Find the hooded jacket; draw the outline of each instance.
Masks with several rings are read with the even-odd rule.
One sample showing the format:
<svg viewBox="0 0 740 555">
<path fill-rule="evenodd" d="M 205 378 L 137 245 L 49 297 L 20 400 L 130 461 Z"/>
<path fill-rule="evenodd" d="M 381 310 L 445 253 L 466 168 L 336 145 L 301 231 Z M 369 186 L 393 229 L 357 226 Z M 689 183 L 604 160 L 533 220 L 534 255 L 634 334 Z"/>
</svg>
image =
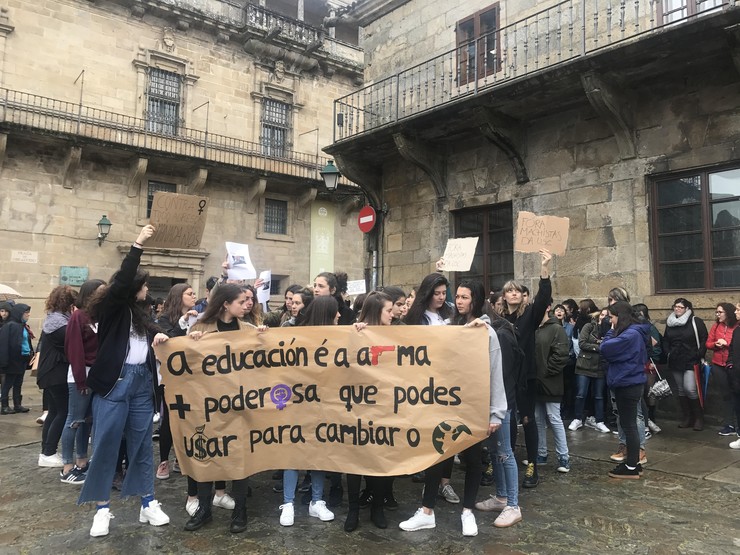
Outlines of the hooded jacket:
<svg viewBox="0 0 740 555">
<path fill-rule="evenodd" d="M 0 329 L 0 373 L 11 374 L 22 374 L 27 369 L 28 363 L 34 351 L 29 333 L 25 333 L 26 326 L 22 315 L 30 310 L 30 306 L 19 302 L 12 307 L 7 321 Z"/>
<path fill-rule="evenodd" d="M 648 360 L 646 344 L 650 337 L 650 328 L 648 323 L 641 324 L 633 324 L 615 337 L 613 328 L 607 332 L 600 346 L 601 355 L 608 363 L 607 376 L 607 384 L 610 388 L 619 387 L 627 387 L 646 383 L 645 364 Z"/>
<path fill-rule="evenodd" d="M 44 389 L 52 386 L 63 385 L 67 383 L 67 377 L 69 362 L 65 354 L 64 347 L 67 327 L 70 317 L 69 313 L 52 312 L 47 315 L 42 328 L 42 334 L 39 344 L 39 361 L 37 373 L 37 383 L 40 388 Z"/>
<path fill-rule="evenodd" d="M 560 402 L 564 392 L 563 371 L 569 360 L 569 351 L 570 343 L 564 328 L 556 318 L 552 317 L 541 325 L 535 333 L 535 357 L 538 400 L 549 402 Z"/>
</svg>

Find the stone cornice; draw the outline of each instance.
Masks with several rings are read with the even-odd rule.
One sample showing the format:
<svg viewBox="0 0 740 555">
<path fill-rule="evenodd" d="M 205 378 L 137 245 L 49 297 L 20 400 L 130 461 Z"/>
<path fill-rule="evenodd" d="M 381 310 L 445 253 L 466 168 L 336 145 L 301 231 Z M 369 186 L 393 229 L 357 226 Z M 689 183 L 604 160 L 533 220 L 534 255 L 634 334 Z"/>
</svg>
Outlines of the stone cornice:
<svg viewBox="0 0 740 555">
<path fill-rule="evenodd" d="M 362 28 L 397 9 L 411 0 L 358 0 L 347 12 L 350 21 L 357 22 Z"/>
</svg>

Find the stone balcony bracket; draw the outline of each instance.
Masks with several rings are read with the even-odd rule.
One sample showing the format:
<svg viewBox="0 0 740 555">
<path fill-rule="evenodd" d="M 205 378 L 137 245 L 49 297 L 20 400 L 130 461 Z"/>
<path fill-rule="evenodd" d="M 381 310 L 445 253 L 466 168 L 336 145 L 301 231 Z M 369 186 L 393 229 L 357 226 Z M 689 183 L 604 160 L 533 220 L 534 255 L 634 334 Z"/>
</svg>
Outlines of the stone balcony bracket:
<svg viewBox="0 0 740 555">
<path fill-rule="evenodd" d="M 522 152 L 524 143 L 521 122 L 490 109 L 482 107 L 477 112 L 479 120 L 483 122 L 479 127 L 480 132 L 493 144 L 503 152 L 509 160 L 515 173 L 518 184 L 523 184 L 529 181 L 528 173 L 522 157 Z"/>
<path fill-rule="evenodd" d="M 65 156 L 64 163 L 60 175 L 60 181 L 65 189 L 74 189 L 74 177 L 81 160 L 82 148 L 78 146 L 70 145 Z"/>
<path fill-rule="evenodd" d="M 363 200 L 361 196 L 352 196 L 343 200 L 340 204 L 338 208 L 341 226 L 346 227 L 349 220 L 349 216 L 363 205 Z"/>
<path fill-rule="evenodd" d="M 402 157 L 422 170 L 430 179 L 438 199 L 443 199 L 447 197 L 448 192 L 445 174 L 445 157 L 433 146 L 429 146 L 421 141 L 412 139 L 401 133 L 394 133 L 393 137 L 397 150 Z"/>
<path fill-rule="evenodd" d="M 608 83 L 595 72 L 591 71 L 581 75 L 582 85 L 589 102 L 598 115 L 606 121 L 616 140 L 621 159 L 629 159 L 637 157 L 633 130 L 629 123 L 629 111 L 627 107 L 627 99 L 623 93 L 618 92 L 617 88 Z"/>
<path fill-rule="evenodd" d="M 267 181 L 266 177 L 257 177 L 246 187 L 245 204 L 247 212 L 250 214 L 256 213 L 260 200 L 264 194 L 266 189 Z"/>
<path fill-rule="evenodd" d="M 296 208 L 296 218 L 301 221 L 305 220 L 308 214 L 310 205 L 316 198 L 318 191 L 317 187 L 311 187 L 302 194 L 295 200 Z"/>
<path fill-rule="evenodd" d="M 380 210 L 383 205 L 381 200 L 382 192 L 382 176 L 376 167 L 335 152 L 336 153 L 332 153 L 336 166 L 346 178 L 359 186 L 365 194 L 376 211 Z"/>
<path fill-rule="evenodd" d="M 208 168 L 199 167 L 192 170 L 189 175 L 187 185 L 189 194 L 200 194 L 204 188 L 208 175 Z"/>
<path fill-rule="evenodd" d="M 128 183 L 128 188 L 127 197 L 132 198 L 137 197 L 139 193 L 141 180 L 146 172 L 148 164 L 148 158 L 137 157 L 132 159 L 129 166 Z"/>
</svg>

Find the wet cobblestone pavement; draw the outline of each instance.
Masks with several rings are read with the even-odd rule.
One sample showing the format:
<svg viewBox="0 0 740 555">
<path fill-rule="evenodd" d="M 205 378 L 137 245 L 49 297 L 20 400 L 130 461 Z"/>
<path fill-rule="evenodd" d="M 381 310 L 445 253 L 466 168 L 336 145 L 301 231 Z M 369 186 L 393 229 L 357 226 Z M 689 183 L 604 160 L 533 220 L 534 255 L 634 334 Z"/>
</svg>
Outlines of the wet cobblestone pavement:
<svg viewBox="0 0 740 555">
<path fill-rule="evenodd" d="M 369 509 L 362 509 L 359 529 L 351 534 L 343 532 L 347 498 L 335 511 L 336 519 L 328 524 L 307 516 L 307 506 L 297 506 L 295 525 L 285 529 L 277 523 L 282 495 L 272 491 L 271 473 L 263 473 L 252 478 L 253 497 L 248 500 L 249 530 L 235 536 L 227 531 L 230 512 L 214 507 L 214 522 L 194 533 L 184 532 L 186 479 L 174 472 L 169 480 L 157 480 L 156 496 L 171 519 L 170 525 L 158 528 L 138 523 L 139 499 L 121 501 L 113 496 L 111 534 L 103 539 L 88 537 L 94 509 L 75 505 L 80 486 L 59 483 L 58 469 L 37 467 L 40 433 L 34 413 L 0 417 L 0 553 L 109 553 L 113 554 L 190 553 L 293 553 L 372 554 L 399 553 L 591 554 L 595 553 L 634 554 L 740 554 L 740 452 L 726 448 L 731 438 L 718 437 L 711 429 L 701 433 L 677 431 L 671 423 L 664 424 L 665 431 L 647 442 L 649 462 L 642 480 L 612 480 L 605 475 L 613 465 L 606 460 L 616 445 L 614 438 L 588 430 L 569 435 L 573 470 L 568 474 L 559 474 L 552 463 L 541 468 L 539 487 L 519 492 L 524 521 L 509 529 L 496 529 L 491 525 L 497 513 L 476 513 L 480 533 L 472 539 L 461 536 L 460 507 L 440 500 L 436 509 L 437 529 L 409 533 L 398 530 L 398 522 L 410 517 L 419 505 L 422 486 L 405 477 L 396 480 L 395 490 L 400 510 L 386 513 L 390 528 L 380 531 L 369 521 Z M 463 472 L 456 466 L 451 483 L 461 495 Z M 490 486 L 480 489 L 479 500 L 494 491 Z"/>
</svg>

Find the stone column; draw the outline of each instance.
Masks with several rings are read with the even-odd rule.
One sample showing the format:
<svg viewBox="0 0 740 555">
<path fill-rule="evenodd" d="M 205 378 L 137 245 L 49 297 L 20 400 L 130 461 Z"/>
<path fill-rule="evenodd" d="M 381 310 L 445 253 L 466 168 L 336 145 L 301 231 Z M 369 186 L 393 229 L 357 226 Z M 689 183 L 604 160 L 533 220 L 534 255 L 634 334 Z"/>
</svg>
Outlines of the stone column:
<svg viewBox="0 0 740 555">
<path fill-rule="evenodd" d="M 2 6 L 0 9 L 0 85 L 4 85 L 4 67 L 6 47 L 6 39 L 9 34 L 14 31 L 14 27 L 9 23 L 8 8 Z"/>
</svg>

